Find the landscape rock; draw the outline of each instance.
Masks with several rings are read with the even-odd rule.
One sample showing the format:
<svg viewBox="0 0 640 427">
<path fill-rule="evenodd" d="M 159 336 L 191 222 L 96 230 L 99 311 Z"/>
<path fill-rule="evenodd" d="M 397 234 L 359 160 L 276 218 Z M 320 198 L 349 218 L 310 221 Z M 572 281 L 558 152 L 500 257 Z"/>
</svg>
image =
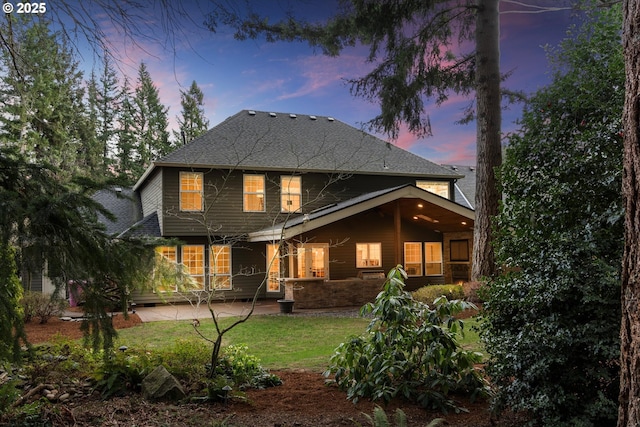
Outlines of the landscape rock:
<svg viewBox="0 0 640 427">
<path fill-rule="evenodd" d="M 181 385 L 175 377 L 168 372 L 164 366 L 158 366 L 146 377 L 142 380 L 142 394 L 145 399 L 151 401 L 163 400 L 168 401 L 176 401 L 184 399 L 186 395 Z"/>
</svg>

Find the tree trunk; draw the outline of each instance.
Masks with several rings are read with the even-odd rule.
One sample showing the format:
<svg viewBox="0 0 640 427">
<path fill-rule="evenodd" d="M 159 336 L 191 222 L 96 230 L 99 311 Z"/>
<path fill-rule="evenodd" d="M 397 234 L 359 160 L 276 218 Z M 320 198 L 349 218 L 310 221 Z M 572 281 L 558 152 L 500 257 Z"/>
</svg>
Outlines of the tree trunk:
<svg viewBox="0 0 640 427">
<path fill-rule="evenodd" d="M 472 274 L 472 280 L 478 280 L 484 277 L 491 277 L 495 272 L 495 260 L 492 245 L 492 219 L 498 212 L 498 203 L 500 196 L 496 183 L 495 169 L 501 165 L 501 131 L 499 26 L 498 0 L 477 0 L 478 9 L 476 21 L 476 93 L 477 115 L 477 163 L 474 236 Z"/>
<path fill-rule="evenodd" d="M 621 366 L 618 423 L 619 427 L 635 427 L 640 425 L 640 306 L 640 212 L 639 206 L 640 190 L 640 41 L 640 6 L 637 0 L 624 0 L 624 13 L 623 36 L 626 80 L 625 89 L 625 102 L 623 116 L 624 142 L 623 175 L 623 193 L 625 209 L 625 245 L 622 269 L 621 299 L 622 309 L 620 362 Z"/>
</svg>

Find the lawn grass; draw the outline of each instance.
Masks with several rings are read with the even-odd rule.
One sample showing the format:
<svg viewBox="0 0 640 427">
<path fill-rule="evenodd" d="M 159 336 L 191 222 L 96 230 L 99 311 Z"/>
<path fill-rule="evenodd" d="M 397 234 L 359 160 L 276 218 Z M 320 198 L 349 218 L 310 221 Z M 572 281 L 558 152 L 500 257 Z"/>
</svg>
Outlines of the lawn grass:
<svg viewBox="0 0 640 427">
<path fill-rule="evenodd" d="M 250 353 L 260 359 L 264 368 L 271 370 L 304 368 L 310 370 L 320 372 L 328 367 L 329 359 L 338 345 L 350 337 L 364 332 L 369 320 L 361 318 L 282 316 L 254 316 L 246 322 L 239 325 L 224 335 L 223 345 L 247 345 Z M 116 347 L 122 345 L 153 350 L 171 348 L 178 339 L 201 343 L 205 341 L 195 332 L 191 321 L 163 321 L 146 323 L 129 329 L 120 330 Z M 478 322 L 474 319 L 465 319 L 465 336 L 459 340 L 465 350 L 483 351 L 477 332 L 473 327 Z M 203 335 L 214 339 L 214 325 L 210 319 L 201 319 L 199 329 Z M 225 318 L 220 321 L 222 328 L 229 325 L 238 318 Z"/>
</svg>

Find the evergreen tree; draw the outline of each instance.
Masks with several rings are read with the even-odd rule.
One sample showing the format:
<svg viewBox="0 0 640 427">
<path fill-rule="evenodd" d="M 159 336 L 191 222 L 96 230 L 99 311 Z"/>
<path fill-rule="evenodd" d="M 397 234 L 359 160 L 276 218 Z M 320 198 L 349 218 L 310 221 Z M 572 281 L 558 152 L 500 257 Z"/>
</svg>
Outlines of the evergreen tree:
<svg viewBox="0 0 640 427">
<path fill-rule="evenodd" d="M 19 361 L 20 355 L 21 341 L 26 342 L 26 337 L 24 331 L 24 314 L 21 304 L 21 300 L 23 293 L 22 285 L 18 277 L 15 259 L 16 255 L 15 248 L 10 246 L 4 239 L 0 241 L 0 360 Z"/>
<path fill-rule="evenodd" d="M 121 93 L 122 98 L 121 103 L 121 107 L 117 118 L 119 125 L 117 132 L 116 155 L 115 163 L 116 175 L 124 181 L 133 184 L 139 175 L 134 175 L 138 170 L 135 166 L 137 161 L 136 154 L 136 139 L 134 119 L 135 109 L 132 98 L 132 94 L 128 79 L 125 77 Z"/>
<path fill-rule="evenodd" d="M 82 74 L 68 46 L 60 40 L 59 35 L 50 31 L 48 22 L 43 20 L 34 20 L 18 15 L 7 15 L 7 22 L 0 27 L 0 32 L 9 34 L 15 47 L 12 54 L 3 49 L 0 58 L 2 65 L 2 100 L 0 121 L 7 143 L 18 147 L 36 161 L 46 161 L 58 167 L 59 171 L 70 174 L 86 164 L 86 160 L 79 154 L 86 150 L 83 141 L 89 131 L 83 97 L 84 93 Z"/>
<path fill-rule="evenodd" d="M 181 117 L 178 117 L 179 131 L 174 131 L 174 137 L 178 144 L 187 143 L 208 130 L 209 122 L 206 118 L 203 107 L 204 103 L 204 95 L 194 79 L 188 91 L 181 90 L 181 107 L 182 105 Z"/>
<path fill-rule="evenodd" d="M 133 117 L 137 142 L 136 148 L 137 152 L 137 161 L 134 166 L 134 176 L 139 177 L 155 158 L 168 154 L 171 150 L 168 130 L 168 107 L 163 106 L 160 100 L 158 91 L 145 64 L 141 62 L 138 72 L 137 85 L 133 99 L 134 113 Z"/>
<path fill-rule="evenodd" d="M 528 103 L 522 119 L 522 133 L 511 137 L 500 175 L 505 199 L 498 219 L 499 229 L 496 240 L 497 259 L 509 271 L 489 284 L 489 298 L 484 307 L 486 321 L 483 336 L 491 357 L 487 370 L 498 390 L 495 406 L 529 413 L 541 426 L 615 426 L 619 381 L 620 277 L 623 248 L 623 208 L 620 193 L 622 177 L 622 150 L 621 121 L 624 96 L 624 67 L 620 34 L 621 9 L 616 7 L 597 13 L 550 54 L 555 73 L 551 84 L 536 93 Z"/>
<path fill-rule="evenodd" d="M 99 84 L 96 84 L 97 130 L 96 131 L 98 144 L 102 150 L 103 166 L 106 171 L 108 171 L 115 155 L 116 123 L 117 114 L 120 108 L 121 97 L 122 95 L 118 86 L 118 81 L 117 74 L 113 67 L 109 54 L 105 53 L 103 61 L 103 67 L 102 72 L 99 78 Z"/>
</svg>

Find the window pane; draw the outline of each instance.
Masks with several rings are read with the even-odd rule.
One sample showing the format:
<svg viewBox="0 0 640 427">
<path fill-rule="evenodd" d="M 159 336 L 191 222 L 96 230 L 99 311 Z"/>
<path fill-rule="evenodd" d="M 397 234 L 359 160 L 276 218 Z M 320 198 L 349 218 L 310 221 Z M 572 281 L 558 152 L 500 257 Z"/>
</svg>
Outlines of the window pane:
<svg viewBox="0 0 640 427">
<path fill-rule="evenodd" d="M 183 211 L 201 211 L 203 208 L 203 196 L 202 183 L 203 177 L 202 173 L 182 172 L 180 174 L 180 209 Z"/>
<path fill-rule="evenodd" d="M 212 245 L 210 251 L 209 269 L 210 279 L 210 285 L 212 289 L 223 290 L 231 290 L 231 249 L 229 245 Z"/>
<path fill-rule="evenodd" d="M 468 240 L 450 240 L 450 257 L 451 261 L 469 261 L 469 252 L 468 248 L 469 244 Z"/>
<path fill-rule="evenodd" d="M 161 275 L 165 272 L 167 273 L 167 277 L 171 277 L 175 270 L 177 263 L 177 247 L 173 246 L 160 246 L 155 249 L 160 258 L 156 261 L 161 264 L 156 266 L 155 272 Z M 176 284 L 172 286 L 164 283 L 164 279 L 162 279 L 163 285 L 158 285 L 153 292 L 175 292 L 177 288 Z"/>
<path fill-rule="evenodd" d="M 284 212 L 295 212 L 300 210 L 301 206 L 301 177 L 283 176 L 281 178 L 281 210 Z"/>
<path fill-rule="evenodd" d="M 428 242 L 424 244 L 425 250 L 425 275 L 442 275 L 442 244 L 439 242 Z"/>
<path fill-rule="evenodd" d="M 356 243 L 356 268 L 379 267 L 382 265 L 381 260 L 381 243 Z"/>
<path fill-rule="evenodd" d="M 404 247 L 405 270 L 409 276 L 422 276 L 422 243 L 418 242 L 405 242 Z"/>
<path fill-rule="evenodd" d="M 437 195 L 449 199 L 449 182 L 429 181 L 417 181 L 416 186 L 422 189 L 430 192 Z"/>
<path fill-rule="evenodd" d="M 196 287 L 199 289 L 204 289 L 204 246 L 200 245 L 187 245 L 182 247 L 182 263 L 185 267 L 185 271 L 189 274 L 196 283 Z"/>
<path fill-rule="evenodd" d="M 267 244 L 267 256 L 266 258 L 268 275 L 267 292 L 280 292 L 280 281 L 278 280 L 280 277 L 280 257 L 277 253 L 279 245 L 275 244 Z"/>
<path fill-rule="evenodd" d="M 265 179 L 263 175 L 244 175 L 243 188 L 244 198 L 243 196 L 244 211 L 265 211 L 264 198 Z"/>
</svg>

